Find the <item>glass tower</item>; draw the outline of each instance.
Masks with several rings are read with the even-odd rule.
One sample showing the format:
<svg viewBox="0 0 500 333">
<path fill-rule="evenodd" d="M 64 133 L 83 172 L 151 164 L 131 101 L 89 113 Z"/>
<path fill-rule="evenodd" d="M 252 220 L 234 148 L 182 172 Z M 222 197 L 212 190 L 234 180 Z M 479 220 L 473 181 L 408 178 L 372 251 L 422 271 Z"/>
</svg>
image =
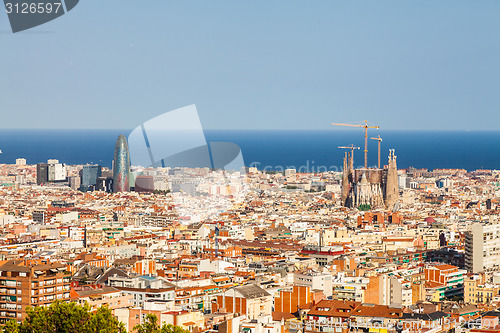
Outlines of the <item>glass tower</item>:
<svg viewBox="0 0 500 333">
<path fill-rule="evenodd" d="M 128 146 L 127 141 L 124 135 L 120 135 L 116 142 L 114 154 L 113 173 L 113 192 L 128 192 L 130 189 L 129 181 L 130 167 L 130 160 Z"/>
</svg>

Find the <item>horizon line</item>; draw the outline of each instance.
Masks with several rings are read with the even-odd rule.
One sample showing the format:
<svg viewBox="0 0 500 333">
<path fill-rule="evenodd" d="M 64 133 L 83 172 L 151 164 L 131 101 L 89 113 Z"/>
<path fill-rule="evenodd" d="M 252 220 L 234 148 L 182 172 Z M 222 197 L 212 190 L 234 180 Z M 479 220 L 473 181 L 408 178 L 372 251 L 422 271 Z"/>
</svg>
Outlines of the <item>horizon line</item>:
<svg viewBox="0 0 500 333">
<path fill-rule="evenodd" d="M 239 128 L 204 128 L 203 131 L 305 131 L 320 131 L 324 132 L 328 131 L 341 132 L 354 132 L 353 129 L 342 128 L 328 129 L 327 128 L 311 129 L 289 128 L 291 129 L 277 128 L 266 129 L 250 128 L 243 129 Z M 31 130 L 50 131 L 131 131 L 134 129 L 120 128 L 0 128 L 0 131 L 4 130 L 9 131 L 27 131 Z M 396 129 L 391 128 L 387 129 L 378 129 L 382 131 L 401 132 L 477 132 L 500 132 L 500 129 Z"/>
</svg>

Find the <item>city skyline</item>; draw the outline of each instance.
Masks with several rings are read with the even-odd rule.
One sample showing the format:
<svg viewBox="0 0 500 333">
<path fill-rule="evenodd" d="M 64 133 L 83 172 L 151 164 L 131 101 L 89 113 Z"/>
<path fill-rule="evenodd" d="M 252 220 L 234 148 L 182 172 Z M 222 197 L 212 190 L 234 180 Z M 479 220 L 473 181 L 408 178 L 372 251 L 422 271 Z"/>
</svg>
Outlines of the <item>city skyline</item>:
<svg viewBox="0 0 500 333">
<path fill-rule="evenodd" d="M 0 57 L 0 261 L 0 332 L 135 333 L 147 332 L 208 333 L 500 333 L 500 128 L 500 93 L 499 1 L 490 0 L 348 1 L 332 0 L 216 1 L 130 0 L 4 0 L 6 13 L 0 12 L 0 37 L 4 45 Z"/>
</svg>

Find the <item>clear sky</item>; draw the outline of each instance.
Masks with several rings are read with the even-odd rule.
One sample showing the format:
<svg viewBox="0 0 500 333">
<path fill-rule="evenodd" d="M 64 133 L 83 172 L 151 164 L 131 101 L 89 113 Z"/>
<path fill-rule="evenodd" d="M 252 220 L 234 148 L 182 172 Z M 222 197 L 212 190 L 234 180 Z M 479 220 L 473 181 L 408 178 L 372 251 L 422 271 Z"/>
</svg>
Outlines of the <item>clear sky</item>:
<svg viewBox="0 0 500 333">
<path fill-rule="evenodd" d="M 80 0 L 79 5 L 62 17 L 26 32 L 12 34 L 5 11 L 0 12 L 0 128 L 131 128 L 166 111 L 196 103 L 203 126 L 208 129 L 331 129 L 330 122 L 351 122 L 365 119 L 386 129 L 498 130 L 500 121 L 500 0 L 469 1 L 451 0 L 338 1 L 330 0 Z"/>
</svg>

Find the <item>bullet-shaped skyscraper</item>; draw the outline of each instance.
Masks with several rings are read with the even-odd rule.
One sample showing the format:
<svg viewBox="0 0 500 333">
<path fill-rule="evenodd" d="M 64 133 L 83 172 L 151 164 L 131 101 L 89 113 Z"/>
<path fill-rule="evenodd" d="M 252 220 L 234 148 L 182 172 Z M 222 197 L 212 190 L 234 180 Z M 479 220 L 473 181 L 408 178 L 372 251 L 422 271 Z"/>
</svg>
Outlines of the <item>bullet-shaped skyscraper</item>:
<svg viewBox="0 0 500 333">
<path fill-rule="evenodd" d="M 127 141 L 124 135 L 120 135 L 116 142 L 114 154 L 113 173 L 113 192 L 128 192 L 130 189 L 129 181 L 130 167 L 130 160 L 128 146 Z"/>
</svg>

